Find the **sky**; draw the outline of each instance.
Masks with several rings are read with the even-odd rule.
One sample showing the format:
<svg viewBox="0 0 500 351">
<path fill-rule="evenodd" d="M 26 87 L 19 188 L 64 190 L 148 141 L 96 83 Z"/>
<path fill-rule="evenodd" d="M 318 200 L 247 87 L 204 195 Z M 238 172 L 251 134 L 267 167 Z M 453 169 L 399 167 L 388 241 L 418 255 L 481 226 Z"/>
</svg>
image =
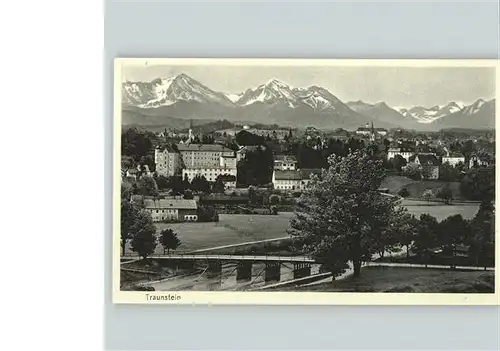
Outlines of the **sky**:
<svg viewBox="0 0 500 351">
<path fill-rule="evenodd" d="M 361 100 L 368 103 L 386 102 L 390 106 L 397 108 L 420 106 L 429 107 L 437 105 L 444 105 L 451 101 L 471 104 L 479 98 L 489 100 L 495 97 L 495 68 L 485 67 L 355 67 L 285 66 L 185 65 L 164 65 L 132 66 L 122 65 L 122 81 L 150 81 L 157 78 L 167 78 L 184 73 L 212 89 L 228 94 L 237 94 L 266 82 L 271 79 L 277 79 L 293 87 L 306 87 L 312 85 L 317 85 L 325 88 L 344 102 Z"/>
</svg>

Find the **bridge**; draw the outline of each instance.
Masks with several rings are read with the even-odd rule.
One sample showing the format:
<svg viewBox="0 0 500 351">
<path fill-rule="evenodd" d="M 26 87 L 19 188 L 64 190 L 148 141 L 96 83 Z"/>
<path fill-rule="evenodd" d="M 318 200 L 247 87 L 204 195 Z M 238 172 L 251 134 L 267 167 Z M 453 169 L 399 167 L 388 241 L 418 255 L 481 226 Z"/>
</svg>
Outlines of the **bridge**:
<svg viewBox="0 0 500 351">
<path fill-rule="evenodd" d="M 233 262 L 236 263 L 236 270 L 237 280 L 244 280 L 249 281 L 252 277 L 252 268 L 254 264 L 261 263 L 266 263 L 263 272 L 265 277 L 265 281 L 279 281 L 281 273 L 281 265 L 285 263 L 289 263 L 293 264 L 293 273 L 294 279 L 305 277 L 311 275 L 311 264 L 318 264 L 313 258 L 306 256 L 288 256 L 266 255 L 246 255 L 224 254 L 168 254 L 166 255 L 152 255 L 147 257 L 155 260 L 166 261 L 178 268 L 194 269 L 196 265 L 201 263 L 206 267 L 204 271 L 210 276 L 216 276 L 222 274 L 223 265 Z M 127 257 L 122 255 L 122 259 Z"/>
<path fill-rule="evenodd" d="M 223 254 L 212 254 L 208 255 L 196 254 L 173 254 L 171 255 L 152 255 L 147 257 L 150 258 L 156 259 L 179 260 L 195 260 L 218 261 L 241 261 L 264 262 L 288 262 L 295 263 L 293 262 L 308 263 L 315 263 L 316 261 L 310 257 L 304 256 L 287 256 L 265 255 L 245 255 Z"/>
</svg>

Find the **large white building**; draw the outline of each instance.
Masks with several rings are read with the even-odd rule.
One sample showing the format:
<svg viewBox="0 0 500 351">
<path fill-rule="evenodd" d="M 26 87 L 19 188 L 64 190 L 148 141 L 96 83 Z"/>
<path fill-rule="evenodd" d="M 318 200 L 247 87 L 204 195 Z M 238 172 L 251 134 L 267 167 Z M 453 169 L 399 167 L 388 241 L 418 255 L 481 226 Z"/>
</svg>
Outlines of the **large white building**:
<svg viewBox="0 0 500 351">
<path fill-rule="evenodd" d="M 297 168 L 297 161 L 295 157 L 294 156 L 284 155 L 276 155 L 274 159 L 274 169 L 277 170 L 296 170 Z"/>
<path fill-rule="evenodd" d="M 234 152 L 231 150 L 222 146 L 223 149 L 217 148 L 221 145 L 204 145 L 206 148 L 185 151 L 185 156 L 188 162 L 184 163 L 184 167 L 182 171 L 182 175 L 183 179 L 187 177 L 189 181 L 192 181 L 195 176 L 203 176 L 208 182 L 215 182 L 218 176 L 232 176 L 225 179 L 232 179 L 234 180 L 224 182 L 226 186 L 231 188 L 236 186 L 237 168 L 237 158 Z M 216 146 L 215 148 L 211 148 L 210 146 Z"/>
<path fill-rule="evenodd" d="M 302 169 L 298 170 L 274 170 L 273 172 L 272 181 L 274 188 L 279 190 L 298 191 L 304 190 L 307 186 L 310 181 L 312 174 L 316 174 L 322 171 L 319 169 Z"/>
<path fill-rule="evenodd" d="M 155 150 L 155 157 L 156 171 L 158 175 L 171 176 L 178 174 L 181 168 L 180 155 L 172 146 L 168 145 L 163 147 L 157 147 Z"/>
<path fill-rule="evenodd" d="M 387 153 L 387 160 L 393 159 L 394 157 L 398 155 L 402 157 L 408 162 L 409 162 L 410 157 L 414 155 L 415 153 L 411 151 L 402 149 L 403 148 L 390 148 Z"/>
<path fill-rule="evenodd" d="M 144 199 L 144 208 L 150 212 L 153 222 L 161 222 L 184 221 L 197 221 L 198 218 L 197 213 L 197 204 L 195 200 L 181 199 L 161 199 L 157 200 L 153 199 Z"/>
<path fill-rule="evenodd" d="M 460 163 L 465 164 L 465 156 L 459 153 L 450 153 L 448 152 L 446 156 L 443 156 L 442 161 L 443 164 L 447 163 L 454 167 Z"/>
<path fill-rule="evenodd" d="M 194 144 L 190 143 L 188 144 L 177 144 L 177 145 L 183 165 L 187 168 L 216 168 L 220 167 L 221 161 L 221 157 L 235 157 L 235 152 L 232 150 L 222 145 L 216 144 Z"/>
</svg>

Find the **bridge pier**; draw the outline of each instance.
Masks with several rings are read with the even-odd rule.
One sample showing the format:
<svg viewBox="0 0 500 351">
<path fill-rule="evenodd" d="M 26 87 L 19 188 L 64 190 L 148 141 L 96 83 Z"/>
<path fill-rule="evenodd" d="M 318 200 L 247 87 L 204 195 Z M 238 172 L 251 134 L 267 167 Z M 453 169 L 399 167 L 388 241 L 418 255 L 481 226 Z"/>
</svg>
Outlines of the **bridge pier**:
<svg viewBox="0 0 500 351">
<path fill-rule="evenodd" d="M 265 280 L 266 282 L 273 281 L 280 281 L 281 271 L 281 263 L 279 262 L 266 262 L 265 267 Z"/>
<path fill-rule="evenodd" d="M 298 262 L 300 263 L 294 263 L 293 267 L 293 275 L 294 279 L 297 279 L 306 277 L 310 275 L 311 275 L 311 265 L 308 263 Z"/>
<path fill-rule="evenodd" d="M 208 261 L 208 268 L 207 272 L 209 276 L 211 276 L 220 275 L 222 272 L 222 265 L 221 261 Z"/>
<path fill-rule="evenodd" d="M 239 263 L 238 261 L 237 272 L 236 277 L 237 281 L 243 280 L 244 281 L 250 281 L 252 276 L 252 262 L 250 261 L 240 261 Z"/>
</svg>

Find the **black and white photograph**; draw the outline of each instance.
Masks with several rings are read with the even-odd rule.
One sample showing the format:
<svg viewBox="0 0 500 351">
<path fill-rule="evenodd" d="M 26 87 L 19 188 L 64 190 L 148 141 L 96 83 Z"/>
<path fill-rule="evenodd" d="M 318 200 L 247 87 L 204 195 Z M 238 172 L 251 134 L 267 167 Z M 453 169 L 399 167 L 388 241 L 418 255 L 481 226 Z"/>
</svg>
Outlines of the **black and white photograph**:
<svg viewBox="0 0 500 351">
<path fill-rule="evenodd" d="M 134 294 L 133 302 L 154 299 L 182 300 L 182 294 L 209 296 L 210 301 L 230 299 L 233 292 L 240 302 L 248 296 L 253 302 L 308 298 L 328 302 L 331 295 L 343 301 L 358 296 L 379 296 L 388 304 L 402 296 L 411 304 L 412 298 L 424 295 L 427 302 L 445 304 L 475 297 L 476 303 L 496 301 L 495 256 L 496 145 L 495 140 L 497 61 L 403 60 L 156 59 L 119 59 L 115 61 L 114 257 L 115 292 L 127 301 L 126 294 Z"/>
</svg>

